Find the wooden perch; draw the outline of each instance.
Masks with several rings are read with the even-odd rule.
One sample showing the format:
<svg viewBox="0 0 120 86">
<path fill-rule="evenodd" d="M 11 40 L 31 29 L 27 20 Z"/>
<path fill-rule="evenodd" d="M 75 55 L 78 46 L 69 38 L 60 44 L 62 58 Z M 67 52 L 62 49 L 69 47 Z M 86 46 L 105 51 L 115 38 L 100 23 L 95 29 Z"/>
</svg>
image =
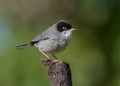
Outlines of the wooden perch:
<svg viewBox="0 0 120 86">
<path fill-rule="evenodd" d="M 43 63 L 46 68 L 50 77 L 51 85 L 52 86 L 72 86 L 71 73 L 71 71 L 68 63 L 65 62 L 60 60 L 53 60 L 43 59 L 42 61 L 41 59 L 42 65 Z"/>
</svg>

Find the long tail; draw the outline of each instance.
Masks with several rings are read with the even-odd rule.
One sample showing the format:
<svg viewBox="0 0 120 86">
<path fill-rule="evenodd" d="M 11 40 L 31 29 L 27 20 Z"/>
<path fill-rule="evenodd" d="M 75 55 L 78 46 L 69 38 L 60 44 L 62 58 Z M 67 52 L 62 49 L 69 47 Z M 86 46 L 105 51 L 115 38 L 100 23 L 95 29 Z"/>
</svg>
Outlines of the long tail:
<svg viewBox="0 0 120 86">
<path fill-rule="evenodd" d="M 32 46 L 32 45 L 31 41 L 30 43 L 26 43 L 21 45 L 16 46 L 16 49 L 19 50 L 27 47 Z"/>
</svg>

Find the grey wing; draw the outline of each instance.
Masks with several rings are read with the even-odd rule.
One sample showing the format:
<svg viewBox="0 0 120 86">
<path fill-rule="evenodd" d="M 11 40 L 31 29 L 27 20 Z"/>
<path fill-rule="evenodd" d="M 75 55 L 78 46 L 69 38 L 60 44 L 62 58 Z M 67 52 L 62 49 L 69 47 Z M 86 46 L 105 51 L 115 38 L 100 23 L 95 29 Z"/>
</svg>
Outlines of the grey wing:
<svg viewBox="0 0 120 86">
<path fill-rule="evenodd" d="M 54 38 L 57 37 L 58 33 L 57 32 L 54 28 L 54 26 L 52 26 L 50 27 L 39 35 L 32 40 L 32 42 L 38 42 L 42 40 L 46 40 L 50 38 Z M 53 35 L 53 33 L 54 33 L 54 34 Z"/>
<path fill-rule="evenodd" d="M 35 37 L 31 42 L 32 43 L 40 42 L 40 41 L 49 39 L 49 36 L 48 36 L 46 31 L 41 34 Z"/>
</svg>

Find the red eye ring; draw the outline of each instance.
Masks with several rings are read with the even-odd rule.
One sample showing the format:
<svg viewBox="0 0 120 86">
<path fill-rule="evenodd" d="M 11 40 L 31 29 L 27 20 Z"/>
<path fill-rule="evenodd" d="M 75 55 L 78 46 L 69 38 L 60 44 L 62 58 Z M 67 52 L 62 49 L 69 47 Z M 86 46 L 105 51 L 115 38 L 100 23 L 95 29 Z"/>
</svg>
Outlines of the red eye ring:
<svg viewBox="0 0 120 86">
<path fill-rule="evenodd" d="M 63 25 L 63 29 L 65 32 L 68 28 L 64 26 Z"/>
</svg>

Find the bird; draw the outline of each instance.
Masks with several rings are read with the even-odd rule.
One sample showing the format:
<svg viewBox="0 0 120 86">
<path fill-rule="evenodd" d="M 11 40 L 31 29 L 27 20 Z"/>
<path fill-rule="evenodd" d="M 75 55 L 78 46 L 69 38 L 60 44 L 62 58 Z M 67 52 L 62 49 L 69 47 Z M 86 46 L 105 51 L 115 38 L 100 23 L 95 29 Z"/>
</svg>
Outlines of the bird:
<svg viewBox="0 0 120 86">
<path fill-rule="evenodd" d="M 43 32 L 34 38 L 33 39 L 33 40 L 27 43 L 25 43 L 21 45 L 16 46 L 16 49 L 19 50 L 20 50 L 27 47 L 31 46 L 35 46 L 47 59 L 51 59 L 50 58 L 52 55 L 55 59 L 59 59 L 56 57 L 56 54 L 65 50 L 68 46 L 70 42 L 72 34 L 73 31 L 76 30 L 76 29 L 72 27 L 72 26 L 68 21 L 64 20 L 60 20 L 54 24 L 47 29 Z"/>
</svg>

